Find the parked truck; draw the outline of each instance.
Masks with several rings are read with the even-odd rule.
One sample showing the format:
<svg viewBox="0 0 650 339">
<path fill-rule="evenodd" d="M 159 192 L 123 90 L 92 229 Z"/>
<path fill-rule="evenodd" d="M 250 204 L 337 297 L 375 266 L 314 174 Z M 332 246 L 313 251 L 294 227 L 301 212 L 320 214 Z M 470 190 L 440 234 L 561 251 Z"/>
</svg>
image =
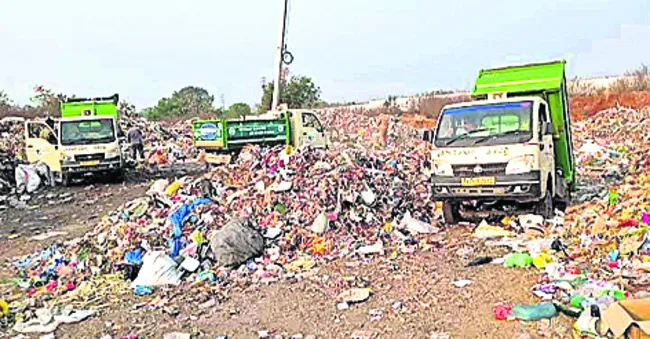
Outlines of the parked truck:
<svg viewBox="0 0 650 339">
<path fill-rule="evenodd" d="M 96 98 L 76 98 L 64 100 L 60 103 L 61 117 L 50 121 L 34 120 L 25 121 L 26 153 L 28 162 L 44 162 L 57 179 L 67 186 L 74 177 L 92 174 L 99 174 L 107 176 L 114 180 L 121 181 L 123 177 L 124 161 L 120 143 L 122 132 L 119 126 L 119 119 L 117 105 L 120 97 L 116 94 L 110 97 Z"/>
<path fill-rule="evenodd" d="M 284 108 L 276 111 L 271 111 L 263 115 L 230 119 L 225 118 L 204 120 L 196 120 L 192 121 L 193 138 L 195 146 L 211 154 L 220 154 L 236 152 L 247 144 L 255 144 L 272 146 L 281 144 L 296 147 L 303 145 L 311 145 L 315 147 L 327 147 L 329 143 L 322 125 L 314 111 L 299 109 L 288 109 Z M 218 157 L 207 156 L 205 161 L 210 162 L 217 161 Z"/>
<path fill-rule="evenodd" d="M 473 101 L 445 106 L 440 113 L 433 139 L 431 180 L 434 200 L 443 202 L 443 215 L 446 223 L 452 224 L 467 218 L 518 214 L 532 212 L 551 219 L 557 209 L 565 209 L 570 202 L 571 192 L 575 187 L 575 171 L 569 106 L 565 73 L 565 61 L 547 62 L 481 70 L 471 93 Z"/>
</svg>

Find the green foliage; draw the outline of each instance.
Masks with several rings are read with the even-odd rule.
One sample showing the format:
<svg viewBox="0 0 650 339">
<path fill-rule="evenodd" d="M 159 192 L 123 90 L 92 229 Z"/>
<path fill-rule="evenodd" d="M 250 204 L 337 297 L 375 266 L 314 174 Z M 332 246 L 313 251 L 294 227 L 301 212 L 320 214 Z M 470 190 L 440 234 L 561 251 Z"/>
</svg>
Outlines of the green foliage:
<svg viewBox="0 0 650 339">
<path fill-rule="evenodd" d="M 7 94 L 2 90 L 0 90 L 0 106 L 12 106 L 13 104 L 13 103 Z"/>
<path fill-rule="evenodd" d="M 285 80 L 288 76 L 288 72 L 285 71 L 285 75 L 281 84 L 280 99 L 280 103 L 287 104 L 289 108 L 305 108 L 322 107 L 326 104 L 320 98 L 321 90 L 314 83 L 310 77 L 302 76 L 291 76 L 288 82 Z M 264 113 L 272 108 L 272 99 L 274 88 L 274 82 L 261 84 L 263 92 L 260 104 L 257 108 L 259 113 Z"/>
<path fill-rule="evenodd" d="M 214 96 L 210 95 L 208 91 L 200 87 L 188 86 L 176 91 L 168 98 L 161 98 L 156 106 L 142 111 L 144 116 L 151 120 L 169 119 L 188 118 L 202 115 L 202 114 L 214 112 L 212 105 L 214 101 Z"/>
<path fill-rule="evenodd" d="M 233 103 L 228 109 L 226 113 L 226 118 L 240 118 L 251 114 L 252 111 L 250 106 L 248 104 L 244 103 Z"/>
</svg>

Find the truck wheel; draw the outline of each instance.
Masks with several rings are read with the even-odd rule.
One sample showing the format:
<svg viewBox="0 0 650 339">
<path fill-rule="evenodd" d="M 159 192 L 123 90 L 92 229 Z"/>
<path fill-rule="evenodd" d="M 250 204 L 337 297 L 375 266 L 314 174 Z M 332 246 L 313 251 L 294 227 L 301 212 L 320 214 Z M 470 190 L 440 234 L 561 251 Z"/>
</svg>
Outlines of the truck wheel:
<svg viewBox="0 0 650 339">
<path fill-rule="evenodd" d="M 460 213 L 458 212 L 459 206 L 460 205 L 456 204 L 445 202 L 443 205 L 443 218 L 446 225 L 454 225 L 458 223 L 460 219 Z"/>
<path fill-rule="evenodd" d="M 71 181 L 71 175 L 66 173 L 65 173 L 63 174 L 62 175 L 62 184 L 64 187 L 68 187 L 70 185 Z"/>
<path fill-rule="evenodd" d="M 119 170 L 114 172 L 113 172 L 110 177 L 111 181 L 114 183 L 120 183 L 124 182 L 124 172 L 123 170 Z"/>
<path fill-rule="evenodd" d="M 550 219 L 555 216 L 552 192 L 548 189 L 544 198 L 537 204 L 536 209 L 537 214 L 542 216 L 546 219 Z"/>
</svg>

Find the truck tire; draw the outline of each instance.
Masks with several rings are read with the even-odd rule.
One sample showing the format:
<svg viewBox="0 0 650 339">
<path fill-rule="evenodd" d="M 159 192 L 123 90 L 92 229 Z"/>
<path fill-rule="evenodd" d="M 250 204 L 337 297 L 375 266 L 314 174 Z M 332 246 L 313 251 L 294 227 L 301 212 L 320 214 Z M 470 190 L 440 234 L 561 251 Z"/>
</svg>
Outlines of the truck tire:
<svg viewBox="0 0 650 339">
<path fill-rule="evenodd" d="M 65 187 L 71 186 L 70 185 L 72 181 L 71 178 L 71 175 L 67 173 L 63 173 L 65 174 L 62 174 L 62 185 Z"/>
<path fill-rule="evenodd" d="M 446 225 L 453 225 L 457 224 L 460 220 L 460 215 L 458 211 L 459 206 L 460 205 L 452 203 L 446 202 L 443 205 L 443 218 Z"/>
<path fill-rule="evenodd" d="M 554 201 L 552 193 L 550 189 L 547 189 L 546 193 L 543 199 L 539 201 L 536 207 L 536 214 L 543 216 L 546 219 L 550 219 L 555 216 L 554 207 Z"/>
<path fill-rule="evenodd" d="M 111 182 L 116 183 L 123 183 L 124 181 L 124 170 L 121 169 L 117 171 L 111 173 L 110 178 Z"/>
</svg>

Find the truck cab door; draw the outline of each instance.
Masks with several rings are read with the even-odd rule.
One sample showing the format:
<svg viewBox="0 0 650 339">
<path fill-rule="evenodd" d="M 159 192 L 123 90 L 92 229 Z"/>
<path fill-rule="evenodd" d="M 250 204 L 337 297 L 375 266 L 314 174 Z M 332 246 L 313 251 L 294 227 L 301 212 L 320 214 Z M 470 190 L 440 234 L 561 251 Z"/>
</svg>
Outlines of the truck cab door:
<svg viewBox="0 0 650 339">
<path fill-rule="evenodd" d="M 44 162 L 49 167 L 52 172 L 61 173 L 61 166 L 59 145 L 59 141 L 57 136 L 50 126 L 43 122 L 29 121 L 25 121 L 25 134 L 26 156 L 28 163 Z"/>
<path fill-rule="evenodd" d="M 540 103 L 538 111 L 539 132 L 540 162 L 542 175 L 546 176 L 550 173 L 552 181 L 555 177 L 555 159 L 554 155 L 553 130 L 552 131 L 553 125 L 551 122 L 546 103 Z M 546 179 L 542 177 L 542 181 Z"/>
<path fill-rule="evenodd" d="M 315 114 L 310 112 L 302 112 L 301 114 L 302 132 L 300 136 L 300 145 L 311 145 L 315 147 L 326 147 L 328 144 L 328 140 L 325 134 L 324 128 L 320 122 Z"/>
</svg>

